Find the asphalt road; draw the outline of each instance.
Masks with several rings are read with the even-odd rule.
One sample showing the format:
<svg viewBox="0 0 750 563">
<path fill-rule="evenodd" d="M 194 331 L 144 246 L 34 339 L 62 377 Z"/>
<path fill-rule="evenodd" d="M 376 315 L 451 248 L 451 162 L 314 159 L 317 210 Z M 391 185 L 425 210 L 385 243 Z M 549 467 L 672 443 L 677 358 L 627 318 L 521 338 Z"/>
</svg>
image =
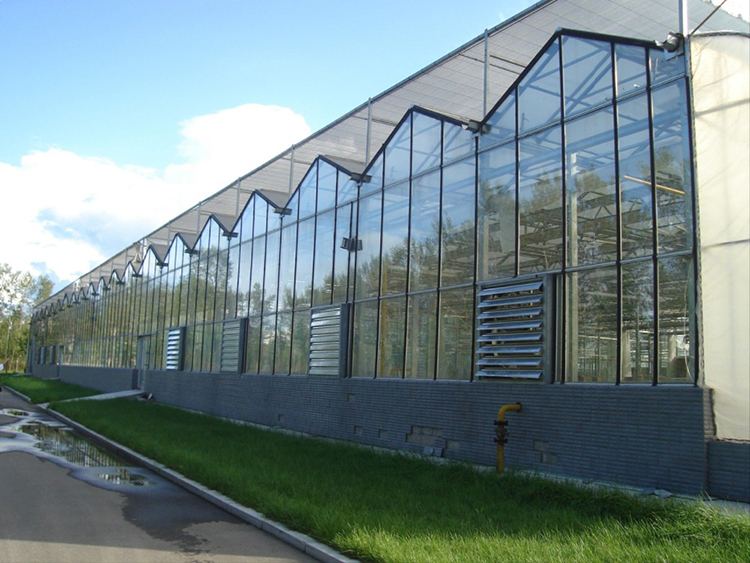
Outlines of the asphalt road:
<svg viewBox="0 0 750 563">
<path fill-rule="evenodd" d="M 82 468 L 29 447 L 32 438 L 13 432 L 17 418 L 0 414 L 0 563 L 99 563 L 154 563 L 158 562 L 223 563 L 255 562 L 259 563 L 310 562 L 314 560 L 284 543 L 146 470 L 131 469 L 147 479 L 151 486 L 124 485 L 101 479 L 99 474 L 112 474 L 113 468 Z M 33 407 L 4 390 L 0 395 L 0 409 L 14 408 L 30 411 Z"/>
</svg>

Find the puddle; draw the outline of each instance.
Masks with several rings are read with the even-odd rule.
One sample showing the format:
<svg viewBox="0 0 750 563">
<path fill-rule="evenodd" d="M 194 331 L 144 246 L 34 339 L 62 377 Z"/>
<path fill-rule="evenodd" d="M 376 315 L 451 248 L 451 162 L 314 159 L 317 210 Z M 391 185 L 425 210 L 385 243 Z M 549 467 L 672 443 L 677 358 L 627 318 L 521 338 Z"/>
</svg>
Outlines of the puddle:
<svg viewBox="0 0 750 563">
<path fill-rule="evenodd" d="M 151 486 L 155 484 L 144 476 L 139 474 L 133 473 L 126 469 L 122 468 L 118 468 L 112 473 L 101 473 L 97 475 L 98 478 L 116 485 L 145 486 Z"/>
<path fill-rule="evenodd" d="M 63 427 L 54 427 L 37 422 L 22 425 L 18 428 L 21 432 L 33 436 L 38 442 L 35 447 L 46 453 L 62 458 L 69 462 L 82 467 L 100 467 L 123 466 L 124 462 L 112 456 L 73 432 L 71 429 Z"/>
<path fill-rule="evenodd" d="M 27 417 L 31 415 L 31 413 L 24 411 L 13 409 L 3 409 L 0 413 L 1 414 L 5 414 L 18 417 Z"/>
<path fill-rule="evenodd" d="M 67 466 L 75 466 L 72 474 L 93 484 L 97 482 L 107 486 L 145 487 L 155 485 L 156 481 L 130 468 L 126 462 L 107 452 L 77 434 L 69 427 L 43 414 L 15 409 L 0 409 L 0 415 L 16 416 L 17 420 L 3 426 L 3 430 L 0 434 L 0 451 L 23 451 L 49 458 Z"/>
</svg>

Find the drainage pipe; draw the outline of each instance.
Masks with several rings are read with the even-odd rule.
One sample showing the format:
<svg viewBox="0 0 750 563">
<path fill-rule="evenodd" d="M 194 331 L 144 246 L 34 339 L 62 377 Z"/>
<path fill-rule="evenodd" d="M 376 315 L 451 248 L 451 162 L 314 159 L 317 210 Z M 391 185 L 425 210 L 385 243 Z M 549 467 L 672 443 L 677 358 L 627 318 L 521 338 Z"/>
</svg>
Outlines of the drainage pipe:
<svg viewBox="0 0 750 563">
<path fill-rule="evenodd" d="M 520 401 L 519 403 L 503 405 L 499 410 L 497 420 L 494 421 L 496 434 L 494 441 L 497 445 L 497 472 L 501 474 L 504 470 L 504 446 L 507 442 L 508 431 L 507 430 L 507 422 L 505 419 L 505 412 L 512 411 L 519 412 L 522 408 Z"/>
</svg>

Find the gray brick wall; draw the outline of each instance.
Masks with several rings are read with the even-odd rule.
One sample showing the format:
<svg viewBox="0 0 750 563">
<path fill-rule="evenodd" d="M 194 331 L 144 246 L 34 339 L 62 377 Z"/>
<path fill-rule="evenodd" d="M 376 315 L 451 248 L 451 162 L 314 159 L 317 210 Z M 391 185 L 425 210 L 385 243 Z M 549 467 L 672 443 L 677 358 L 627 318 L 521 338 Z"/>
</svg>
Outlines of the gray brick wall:
<svg viewBox="0 0 750 563">
<path fill-rule="evenodd" d="M 551 385 L 519 383 L 349 379 L 314 377 L 210 374 L 157 371 L 147 373 L 145 390 L 154 394 L 157 401 L 220 416 L 317 435 L 397 449 L 441 455 L 448 458 L 494 465 L 496 452 L 493 421 L 501 404 L 522 402 L 523 412 L 508 414 L 510 438 L 506 450 L 506 466 L 577 477 L 696 494 L 707 490 L 707 443 L 713 433 L 709 390 L 690 386 Z"/>
<path fill-rule="evenodd" d="M 65 382 L 90 388 L 105 392 L 113 392 L 133 389 L 137 371 L 133 369 L 115 368 L 105 368 L 74 366 L 60 366 L 60 379 Z"/>
<path fill-rule="evenodd" d="M 38 364 L 34 363 L 31 367 L 32 367 L 32 376 L 42 379 L 55 379 L 59 377 L 59 365 L 55 364 Z"/>
<path fill-rule="evenodd" d="M 711 496 L 750 503 L 750 443 L 746 442 L 724 441 L 710 441 L 708 446 L 709 480 L 708 491 Z"/>
</svg>

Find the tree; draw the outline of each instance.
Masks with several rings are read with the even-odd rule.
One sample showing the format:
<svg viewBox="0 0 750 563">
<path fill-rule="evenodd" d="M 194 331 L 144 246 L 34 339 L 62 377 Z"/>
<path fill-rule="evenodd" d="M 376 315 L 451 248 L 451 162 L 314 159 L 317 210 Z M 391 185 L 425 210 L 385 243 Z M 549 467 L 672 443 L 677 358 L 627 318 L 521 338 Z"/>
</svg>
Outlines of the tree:
<svg viewBox="0 0 750 563">
<path fill-rule="evenodd" d="M 10 371 L 17 371 L 25 365 L 26 347 L 29 331 L 29 322 L 35 304 L 49 297 L 53 287 L 53 282 L 48 276 L 43 275 L 36 278 L 27 272 L 13 270 L 8 264 L 0 264 L 0 362 L 4 363 L 6 369 Z"/>
</svg>

